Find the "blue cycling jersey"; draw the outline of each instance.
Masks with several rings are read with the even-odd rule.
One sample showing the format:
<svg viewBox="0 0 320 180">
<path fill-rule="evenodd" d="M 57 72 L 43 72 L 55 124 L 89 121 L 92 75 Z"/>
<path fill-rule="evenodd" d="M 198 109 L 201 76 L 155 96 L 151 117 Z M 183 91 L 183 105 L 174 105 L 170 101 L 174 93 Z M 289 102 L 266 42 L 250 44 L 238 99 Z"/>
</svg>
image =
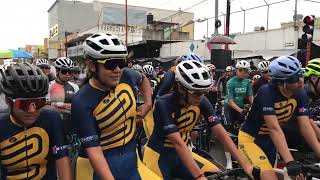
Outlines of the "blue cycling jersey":
<svg viewBox="0 0 320 180">
<path fill-rule="evenodd" d="M 191 144 L 190 134 L 192 130 L 198 121 L 201 114 L 205 117 L 204 118 L 210 127 L 214 126 L 220 123 L 220 122 L 216 117 L 212 107 L 208 99 L 204 97 L 199 106 L 191 106 L 193 105 L 186 106 L 182 106 L 178 104 L 178 97 L 174 94 L 168 94 L 161 97 L 156 101 L 154 111 L 154 129 L 148 142 L 148 146 L 156 151 L 160 153 L 162 148 L 167 147 L 171 148 L 172 146 L 171 142 L 165 137 L 171 133 L 180 132 L 182 138 L 186 144 Z"/>
<path fill-rule="evenodd" d="M 68 148 L 65 137 L 64 136 L 62 122 L 60 115 L 56 112 L 44 109 L 40 111 L 40 115 L 35 124 L 30 127 L 23 127 L 17 122 L 13 116 L 7 115 L 0 117 L 0 153 L 1 165 L 4 170 L 4 179 L 38 179 L 57 180 L 57 174 L 55 166 L 55 161 L 63 157 L 67 156 Z"/>
<path fill-rule="evenodd" d="M 116 152 L 116 149 L 122 147 L 133 140 L 136 127 L 135 116 L 136 118 L 136 103 L 133 91 L 132 89 L 137 85 L 141 83 L 143 77 L 137 72 L 128 68 L 124 68 L 120 82 L 110 93 L 108 93 L 96 87 L 90 82 L 82 87 L 74 97 L 72 101 L 72 121 L 73 121 L 84 148 L 101 146 L 102 150 L 106 153 L 113 148 Z"/>
<path fill-rule="evenodd" d="M 247 118 L 243 126 L 242 131 L 243 131 L 254 137 L 265 137 L 265 136 L 269 137 L 269 130 L 266 125 L 264 118 L 264 115 L 276 115 L 278 120 L 280 124 L 288 122 L 292 117 L 308 115 L 308 97 L 304 89 L 299 91 L 289 98 L 284 96 L 274 84 L 269 83 L 269 84 L 264 85 L 260 88 L 251 108 Z"/>
</svg>

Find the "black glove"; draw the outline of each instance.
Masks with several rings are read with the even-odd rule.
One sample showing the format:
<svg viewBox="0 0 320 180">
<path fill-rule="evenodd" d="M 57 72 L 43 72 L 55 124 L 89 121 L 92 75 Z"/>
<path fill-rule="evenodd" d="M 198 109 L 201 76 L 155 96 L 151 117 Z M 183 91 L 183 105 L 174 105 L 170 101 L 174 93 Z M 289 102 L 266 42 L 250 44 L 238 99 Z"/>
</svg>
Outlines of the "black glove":
<svg viewBox="0 0 320 180">
<path fill-rule="evenodd" d="M 244 108 L 243 108 L 241 113 L 243 114 L 241 115 L 245 115 L 243 116 L 247 115 L 247 114 L 249 110 L 250 109 Z"/>
<path fill-rule="evenodd" d="M 286 166 L 287 172 L 289 176 L 295 176 L 299 175 L 302 171 L 302 166 L 300 162 L 296 161 L 291 161 L 287 163 Z"/>
</svg>

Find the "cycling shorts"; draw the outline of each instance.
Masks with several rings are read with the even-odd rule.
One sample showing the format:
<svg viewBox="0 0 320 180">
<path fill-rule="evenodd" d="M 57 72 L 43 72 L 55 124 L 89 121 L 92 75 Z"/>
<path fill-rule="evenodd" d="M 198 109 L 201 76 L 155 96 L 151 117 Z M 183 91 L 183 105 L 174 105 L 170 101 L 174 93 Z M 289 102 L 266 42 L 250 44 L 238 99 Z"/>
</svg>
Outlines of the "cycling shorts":
<svg viewBox="0 0 320 180">
<path fill-rule="evenodd" d="M 137 156 L 136 153 L 130 153 L 126 152 L 121 155 L 117 156 L 108 156 L 107 160 L 108 162 L 109 167 L 115 179 L 120 180 L 129 180 L 127 179 L 136 180 L 150 180 L 148 179 L 156 180 L 160 180 L 160 177 L 159 177 L 145 166 L 140 160 Z M 98 180 L 100 179 L 93 169 L 88 158 L 86 158 L 78 157 L 77 161 L 76 170 L 76 179 L 79 180 Z"/>
<path fill-rule="evenodd" d="M 165 148 L 165 149 L 161 155 L 153 150 L 147 146 L 146 145 L 144 152 L 143 162 L 147 165 L 146 166 L 163 179 L 167 180 L 175 178 L 188 179 L 194 179 L 194 178 L 187 168 L 185 167 L 183 163 L 178 156 L 174 148 Z M 208 172 L 220 172 L 219 168 L 209 161 L 202 157 L 192 152 L 192 156 L 200 168 L 203 173 Z"/>
<path fill-rule="evenodd" d="M 276 156 L 276 152 L 274 147 L 269 147 L 269 151 L 268 149 L 267 151 L 268 147 L 262 146 L 257 142 L 262 141 L 264 141 L 262 139 L 257 141 L 255 138 L 246 133 L 242 131 L 239 131 L 238 140 L 238 148 L 243 158 L 245 158 L 249 163 L 255 167 L 259 167 L 261 171 L 265 171 L 272 170 L 275 166 Z"/>
</svg>

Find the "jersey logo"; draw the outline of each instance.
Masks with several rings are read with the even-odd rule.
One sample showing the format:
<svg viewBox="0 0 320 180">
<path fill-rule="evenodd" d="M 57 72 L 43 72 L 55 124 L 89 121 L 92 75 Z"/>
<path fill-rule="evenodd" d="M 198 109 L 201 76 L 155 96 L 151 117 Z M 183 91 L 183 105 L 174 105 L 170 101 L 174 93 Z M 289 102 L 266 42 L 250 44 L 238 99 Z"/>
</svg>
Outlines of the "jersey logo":
<svg viewBox="0 0 320 180">
<path fill-rule="evenodd" d="M 46 173 L 47 169 L 46 170 L 47 161 L 45 158 L 47 157 L 49 150 L 49 138 L 47 132 L 43 129 L 39 127 L 33 127 L 17 134 L 10 138 L 0 142 L 1 163 L 7 171 L 7 179 L 21 179 L 22 176 L 25 177 L 27 176 L 30 179 L 42 179 Z"/>
<path fill-rule="evenodd" d="M 173 118 L 176 119 L 176 125 L 184 142 L 187 144 L 189 144 L 190 140 L 190 135 L 192 130 L 196 124 L 199 118 L 200 114 L 200 109 L 196 106 L 190 106 L 187 108 L 182 108 L 180 111 L 180 113 L 177 118 L 175 117 L 175 113 L 172 114 Z M 171 142 L 170 141 L 166 139 L 165 142 L 164 146 L 167 147 L 173 147 Z"/>
<path fill-rule="evenodd" d="M 274 103 L 274 110 L 276 114 L 277 118 L 279 122 L 279 123 L 283 123 L 289 121 L 293 114 L 297 106 L 297 101 L 294 99 L 289 99 L 286 101 L 278 102 Z M 260 127 L 259 132 L 259 134 L 269 134 L 269 129 L 265 123 Z M 265 112 L 265 109 L 264 110 Z"/>
<path fill-rule="evenodd" d="M 122 83 L 116 87 L 114 92 L 104 98 L 95 109 L 93 112 L 93 114 L 96 119 L 98 126 L 100 130 L 100 137 L 99 137 L 102 149 L 104 150 L 116 147 L 122 146 L 127 143 L 133 138 L 136 126 L 135 120 L 136 114 L 136 103 L 133 92 L 130 86 L 126 84 Z"/>
<path fill-rule="evenodd" d="M 275 112 L 279 122 L 286 122 L 290 119 L 294 112 L 297 106 L 297 101 L 294 99 L 289 99 L 286 101 L 278 102 L 274 104 Z"/>
</svg>

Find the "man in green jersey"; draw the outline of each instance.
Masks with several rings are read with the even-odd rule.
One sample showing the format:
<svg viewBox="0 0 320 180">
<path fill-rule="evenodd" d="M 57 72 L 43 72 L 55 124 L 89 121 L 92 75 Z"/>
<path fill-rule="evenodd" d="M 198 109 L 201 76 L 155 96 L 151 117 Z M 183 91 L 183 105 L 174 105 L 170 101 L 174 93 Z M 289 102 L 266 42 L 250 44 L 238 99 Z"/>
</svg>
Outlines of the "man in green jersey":
<svg viewBox="0 0 320 180">
<path fill-rule="evenodd" d="M 243 114 L 247 112 L 247 108 L 245 108 L 244 101 L 247 98 L 248 101 L 251 105 L 253 101 L 253 94 L 249 79 L 247 79 L 249 70 L 250 68 L 250 64 L 246 61 L 242 60 L 237 62 L 236 67 L 236 76 L 232 77 L 227 83 L 227 94 L 226 99 L 224 104 L 225 108 L 225 113 L 226 119 L 229 124 L 240 123 L 244 122 Z"/>
</svg>

